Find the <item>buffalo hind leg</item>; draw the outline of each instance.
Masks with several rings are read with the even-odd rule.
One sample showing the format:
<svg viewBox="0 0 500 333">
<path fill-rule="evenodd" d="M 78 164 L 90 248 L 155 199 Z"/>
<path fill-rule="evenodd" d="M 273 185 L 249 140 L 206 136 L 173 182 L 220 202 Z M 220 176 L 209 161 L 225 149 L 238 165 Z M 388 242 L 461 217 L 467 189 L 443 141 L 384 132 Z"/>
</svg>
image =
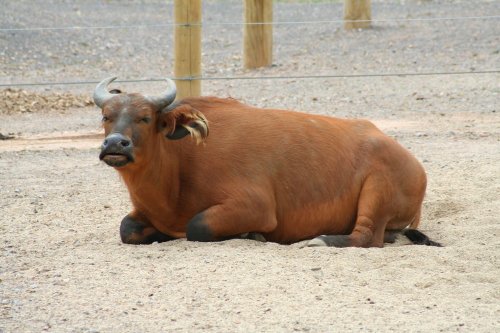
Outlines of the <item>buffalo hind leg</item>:
<svg viewBox="0 0 500 333">
<path fill-rule="evenodd" d="M 418 230 L 414 229 L 407 228 L 402 231 L 402 234 L 406 236 L 413 244 L 420 245 L 434 246 L 439 247 L 443 247 L 440 243 L 433 241 L 426 235 Z"/>
<path fill-rule="evenodd" d="M 383 238 L 383 243 L 395 243 L 397 235 L 401 234 L 407 237 L 413 244 L 439 247 L 443 247 L 441 244 L 432 240 L 426 235 L 418 230 L 414 229 L 407 228 L 400 231 L 385 231 Z M 323 246 L 344 247 L 355 246 L 351 239 L 350 240 L 351 235 L 321 235 L 321 236 L 314 238 L 305 245 L 309 247 Z M 382 246 L 380 245 L 376 245 L 372 243 L 371 247 L 372 246 Z"/>
<path fill-rule="evenodd" d="M 386 230 L 384 234 L 384 243 L 388 243 L 392 244 L 396 242 L 397 235 L 400 233 L 396 231 L 390 231 Z"/>
<path fill-rule="evenodd" d="M 323 235 L 315 238 L 308 243 L 308 246 L 323 246 L 346 247 L 383 247 L 385 230 L 388 222 L 393 214 L 394 209 L 387 198 L 390 195 L 379 189 L 386 189 L 391 187 L 383 177 L 372 176 L 367 179 L 362 188 L 358 202 L 357 213 L 357 217 L 352 232 L 348 235 Z"/>
<path fill-rule="evenodd" d="M 306 245 L 310 247 L 320 246 L 339 247 L 383 247 L 384 239 L 384 234 L 385 222 L 382 227 L 379 223 L 378 226 L 373 220 L 365 216 L 359 216 L 356 221 L 353 231 L 348 235 L 322 235 L 310 240 Z"/>
<path fill-rule="evenodd" d="M 148 223 L 140 220 L 131 216 L 133 214 L 128 214 L 122 221 L 120 227 L 120 234 L 122 242 L 126 244 L 151 244 L 155 242 L 163 242 L 168 241 L 176 239 L 160 232 L 155 228 Z"/>
</svg>

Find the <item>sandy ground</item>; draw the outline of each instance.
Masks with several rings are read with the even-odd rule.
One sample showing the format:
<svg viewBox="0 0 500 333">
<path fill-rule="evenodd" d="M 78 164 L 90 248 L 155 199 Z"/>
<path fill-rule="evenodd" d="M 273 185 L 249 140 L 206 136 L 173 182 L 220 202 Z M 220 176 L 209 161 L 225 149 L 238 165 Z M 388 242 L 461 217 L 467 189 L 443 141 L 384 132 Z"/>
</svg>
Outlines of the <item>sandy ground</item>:
<svg viewBox="0 0 500 333">
<path fill-rule="evenodd" d="M 444 248 L 405 245 L 404 239 L 382 249 L 304 248 L 243 240 L 204 244 L 180 240 L 146 246 L 121 245 L 118 233 L 119 221 L 131 209 L 126 190 L 115 172 L 97 159 L 101 139 L 98 109 L 84 105 L 61 108 L 49 103 L 33 112 L 0 109 L 0 134 L 14 138 L 0 141 L 0 332 L 295 332 L 494 332 L 500 329 L 500 224 L 497 210 L 500 206 L 500 159 L 499 74 L 471 75 L 361 78 L 318 80 L 206 81 L 204 93 L 234 97 L 259 106 L 290 108 L 342 117 L 368 118 L 412 151 L 425 166 L 429 180 L 421 229 Z M 440 71 L 496 69 L 499 63 L 500 28 L 497 20 L 459 22 L 407 23 L 380 23 L 372 30 L 354 33 L 324 26 L 276 28 L 275 67 L 254 72 L 242 71 L 237 38 L 241 30 L 224 27 L 224 35 L 209 27 L 205 33 L 204 69 L 207 75 L 296 75 L 314 73 Z M 169 72 L 168 50 L 155 49 L 149 54 L 145 50 L 160 37 L 168 45 L 171 35 L 157 36 L 141 45 L 143 31 L 129 34 L 126 44 L 117 31 L 65 32 L 34 32 L 0 33 L 1 83 L 80 79 L 98 80 L 112 72 L 124 78 L 159 76 L 158 72 Z M 53 21 L 54 0 L 32 7 L 29 1 L 6 2 L 1 26 L 41 26 L 116 23 L 108 18 L 125 10 L 116 2 L 73 1 L 57 5 L 63 21 Z M 375 2 L 374 13 L 380 17 L 428 17 L 494 15 L 500 13 L 499 1 L 456 2 L 437 1 Z M 307 11 L 319 19 L 342 12 L 338 4 L 278 4 L 278 19 L 295 20 Z M 241 13 L 238 3 L 221 7 L 214 1 L 206 3 L 206 19 L 231 21 Z M 136 1 L 122 7 L 141 7 L 148 20 L 171 15 L 163 1 Z M 93 85 L 57 87 L 31 87 L 30 92 L 51 95 L 63 91 L 75 94 L 92 94 Z M 127 85 L 127 89 L 148 93 L 162 90 L 161 82 Z M 88 40 L 108 41 L 108 48 L 88 48 Z M 86 15 L 97 8 L 103 11 L 104 17 Z M 123 22 L 134 23 L 135 17 L 123 15 Z M 127 56 L 137 46 L 137 58 Z M 320 40 L 308 38 L 314 32 Z"/>
</svg>

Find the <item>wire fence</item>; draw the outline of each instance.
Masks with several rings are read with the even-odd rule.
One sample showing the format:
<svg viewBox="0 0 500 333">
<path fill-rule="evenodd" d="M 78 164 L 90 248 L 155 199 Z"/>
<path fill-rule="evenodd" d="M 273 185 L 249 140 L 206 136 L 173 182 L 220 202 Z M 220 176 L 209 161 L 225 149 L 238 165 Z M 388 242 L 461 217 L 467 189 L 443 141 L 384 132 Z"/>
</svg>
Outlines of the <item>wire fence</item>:
<svg viewBox="0 0 500 333">
<path fill-rule="evenodd" d="M 410 73 L 385 73 L 363 74 L 349 74 L 313 75 L 278 76 L 245 76 L 223 77 L 181 77 L 183 78 L 169 77 L 169 78 L 175 81 L 190 81 L 194 80 L 207 81 L 238 80 L 282 80 L 305 79 L 320 79 L 343 78 L 358 78 L 381 77 L 396 77 L 419 76 L 457 75 L 482 74 L 496 74 L 500 73 L 500 70 L 483 70 L 479 71 L 467 71 L 445 72 L 432 72 Z M 99 81 L 72 81 L 70 82 L 35 82 L 4 84 L 0 84 L 0 87 L 13 87 L 36 86 L 81 85 L 91 85 L 99 83 Z M 148 79 L 140 79 L 118 80 L 114 81 L 117 83 L 131 83 L 154 82 L 160 82 L 165 80 L 165 78 L 152 78 Z"/>
<path fill-rule="evenodd" d="M 174 23 L 154 24 L 126 25 L 88 26 L 37 27 L 17 28 L 0 28 L 0 33 L 35 32 L 77 30 L 118 29 L 135 29 L 172 28 L 178 26 L 233 26 L 256 25 L 271 25 L 275 26 L 286 25 L 313 25 L 342 24 L 348 22 L 370 22 L 374 23 L 393 22 L 430 22 L 484 20 L 496 20 L 500 19 L 500 15 L 489 15 L 487 16 L 471 16 L 449 17 L 423 18 L 386 18 L 366 20 L 346 20 L 342 19 L 328 20 L 281 21 L 258 23 L 236 22 L 204 22 L 197 24 L 178 24 Z M 497 74 L 500 73 L 500 68 L 493 68 L 484 70 L 456 71 L 416 72 L 390 73 L 335 74 L 311 75 L 253 76 L 208 76 L 186 77 L 171 77 L 169 78 L 178 81 L 190 81 L 194 80 L 209 81 L 234 80 L 281 80 L 304 79 L 322 79 L 355 78 L 398 77 L 461 75 Z M 0 83 L 0 87 L 56 86 L 83 85 L 97 84 L 99 81 L 90 81 L 82 80 L 80 81 L 40 82 Z M 166 78 L 149 78 L 145 79 L 139 79 L 117 80 L 116 82 L 126 83 L 157 82 L 163 81 Z"/>
<path fill-rule="evenodd" d="M 500 19 L 500 15 L 495 15 L 491 16 L 476 16 L 454 17 L 424 18 L 392 18 L 382 19 L 360 20 L 346 20 L 342 19 L 332 20 L 317 20 L 295 21 L 278 21 L 258 23 L 246 22 L 213 22 L 191 23 L 184 24 L 172 23 L 141 25 L 120 25 L 98 26 L 77 26 L 55 27 L 40 27 L 18 28 L 0 28 L 0 32 L 45 31 L 68 30 L 84 30 L 107 29 L 127 29 L 150 28 L 172 28 L 178 26 L 199 26 L 203 27 L 212 26 L 234 26 L 257 25 L 271 25 L 275 26 L 282 25 L 314 25 L 337 24 L 342 24 L 346 22 L 371 22 L 375 23 L 390 22 L 419 22 L 448 21 L 483 20 Z"/>
</svg>

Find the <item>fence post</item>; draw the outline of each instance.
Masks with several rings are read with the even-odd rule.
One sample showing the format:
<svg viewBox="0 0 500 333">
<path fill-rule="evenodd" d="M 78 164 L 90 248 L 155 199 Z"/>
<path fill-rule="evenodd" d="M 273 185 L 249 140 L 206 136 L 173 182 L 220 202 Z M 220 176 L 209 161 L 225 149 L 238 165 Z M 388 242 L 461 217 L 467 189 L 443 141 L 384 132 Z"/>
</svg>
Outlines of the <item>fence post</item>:
<svg viewBox="0 0 500 333">
<path fill-rule="evenodd" d="M 272 64 L 273 33 L 273 28 L 272 24 L 246 24 L 244 27 L 244 49 L 243 51 L 244 67 L 248 69 L 269 66 Z M 273 0 L 245 0 L 244 5 L 244 13 L 245 23 L 272 23 L 273 17 Z"/>
<path fill-rule="evenodd" d="M 345 0 L 344 5 L 344 29 L 365 29 L 371 27 L 371 0 Z M 356 20 L 363 20 L 357 23 Z"/>
<path fill-rule="evenodd" d="M 175 44 L 174 74 L 176 78 L 191 77 L 197 77 L 201 76 L 201 23 L 202 11 L 201 0 L 175 0 L 174 4 L 175 28 L 174 44 Z M 192 97 L 201 95 L 201 80 L 182 80 L 176 81 L 177 89 L 177 98 Z"/>
</svg>

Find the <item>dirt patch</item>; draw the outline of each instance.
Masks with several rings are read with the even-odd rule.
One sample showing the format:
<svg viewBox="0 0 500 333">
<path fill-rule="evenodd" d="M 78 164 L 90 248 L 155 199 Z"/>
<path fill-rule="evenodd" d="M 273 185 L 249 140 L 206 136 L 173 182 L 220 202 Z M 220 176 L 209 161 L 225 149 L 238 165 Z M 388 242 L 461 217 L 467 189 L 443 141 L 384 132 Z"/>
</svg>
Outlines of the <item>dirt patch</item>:
<svg viewBox="0 0 500 333">
<path fill-rule="evenodd" d="M 21 89 L 13 89 L 9 88 L 7 89 L 0 90 L 0 114 L 10 114 L 36 112 L 45 110 L 60 111 L 64 111 L 73 108 L 82 108 L 95 105 L 89 96 L 75 94 L 67 92 L 55 93 L 43 93 L 33 92 Z"/>
<path fill-rule="evenodd" d="M 99 147 L 104 137 L 102 133 L 92 132 L 88 132 L 86 133 L 53 133 L 50 135 L 41 136 L 34 135 L 29 138 L 17 138 L 11 137 L 9 142 L 0 142 L 0 152 L 12 151 L 41 150 L 68 149 L 66 148 L 81 149 L 87 149 Z"/>
<path fill-rule="evenodd" d="M 203 94 L 234 98 L 263 107 L 285 108 L 346 118 L 369 118 L 413 153 L 423 163 L 429 179 L 420 229 L 445 247 L 405 246 L 402 241 L 382 249 L 300 248 L 299 244 L 287 246 L 243 240 L 209 243 L 188 242 L 184 239 L 147 246 L 124 246 L 119 239 L 119 222 L 131 209 L 128 193 L 114 170 L 99 161 L 100 110 L 87 104 L 95 86 L 89 85 L 33 89 L 4 91 L 0 98 L 0 133 L 9 138 L 0 142 L 0 332 L 273 332 L 496 332 L 500 326 L 500 225 L 498 215 L 500 204 L 500 131 L 498 74 L 472 75 L 297 80 L 203 81 Z M 439 72 L 498 68 L 499 20 L 393 21 L 377 22 L 372 30 L 343 32 L 341 24 L 285 25 L 275 27 L 275 67 L 249 72 L 241 69 L 241 29 L 237 26 L 206 25 L 203 29 L 204 74 L 218 76 L 277 76 L 341 73 Z M 99 80 L 115 74 L 121 79 L 171 75 L 171 31 L 155 27 L 127 29 L 0 31 L 0 82 Z M 171 2 L 162 0 L 120 1 L 2 1 L 1 26 L 25 27 L 139 25 L 172 22 Z M 374 18 L 427 18 L 495 15 L 499 10 L 498 1 L 372 1 Z M 287 3 L 275 1 L 275 21 L 329 20 L 342 16 L 342 2 L 294 1 Z M 204 21 L 209 23 L 238 21 L 242 12 L 241 1 L 204 1 Z M 159 81 L 124 85 L 124 90 L 154 95 L 165 88 Z"/>
</svg>

